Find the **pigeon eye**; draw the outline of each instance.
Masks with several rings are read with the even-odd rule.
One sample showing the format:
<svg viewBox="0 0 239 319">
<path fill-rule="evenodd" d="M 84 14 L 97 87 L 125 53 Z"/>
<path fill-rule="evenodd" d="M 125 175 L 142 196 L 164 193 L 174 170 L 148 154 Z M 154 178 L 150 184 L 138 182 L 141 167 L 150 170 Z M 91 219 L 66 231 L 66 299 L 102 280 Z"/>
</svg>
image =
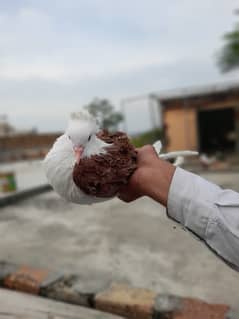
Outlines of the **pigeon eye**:
<svg viewBox="0 0 239 319">
<path fill-rule="evenodd" d="M 88 140 L 89 142 L 91 138 L 91 134 L 88 138 Z"/>
</svg>

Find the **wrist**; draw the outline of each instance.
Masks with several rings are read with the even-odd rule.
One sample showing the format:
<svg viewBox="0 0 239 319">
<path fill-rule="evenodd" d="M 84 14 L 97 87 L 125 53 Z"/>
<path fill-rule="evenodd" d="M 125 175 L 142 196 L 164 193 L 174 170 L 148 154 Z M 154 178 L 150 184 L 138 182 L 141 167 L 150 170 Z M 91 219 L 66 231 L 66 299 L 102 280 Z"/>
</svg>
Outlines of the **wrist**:
<svg viewBox="0 0 239 319">
<path fill-rule="evenodd" d="M 157 201 L 161 203 L 162 205 L 167 206 L 168 196 L 170 187 L 176 167 L 169 163 L 165 161 L 158 159 L 156 165 L 152 165 L 152 167 L 148 168 L 147 174 L 145 174 L 146 176 L 142 182 L 145 187 L 145 193 L 144 195 L 148 196 Z"/>
</svg>

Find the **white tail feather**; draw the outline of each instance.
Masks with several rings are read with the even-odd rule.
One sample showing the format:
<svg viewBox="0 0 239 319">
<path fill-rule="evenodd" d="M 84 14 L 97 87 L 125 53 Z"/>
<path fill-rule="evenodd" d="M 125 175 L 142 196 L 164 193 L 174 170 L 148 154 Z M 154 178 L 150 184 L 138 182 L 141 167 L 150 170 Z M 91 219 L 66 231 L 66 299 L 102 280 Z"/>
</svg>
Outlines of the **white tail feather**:
<svg viewBox="0 0 239 319">
<path fill-rule="evenodd" d="M 185 157 L 194 156 L 196 156 L 200 154 L 196 151 L 192 151 L 188 150 L 177 151 L 166 153 L 160 154 L 161 148 L 162 148 L 162 144 L 160 140 L 154 143 L 153 146 L 159 157 L 160 158 L 164 160 L 175 159 L 174 165 L 177 166 L 179 166 L 183 164 L 184 163 Z"/>
</svg>

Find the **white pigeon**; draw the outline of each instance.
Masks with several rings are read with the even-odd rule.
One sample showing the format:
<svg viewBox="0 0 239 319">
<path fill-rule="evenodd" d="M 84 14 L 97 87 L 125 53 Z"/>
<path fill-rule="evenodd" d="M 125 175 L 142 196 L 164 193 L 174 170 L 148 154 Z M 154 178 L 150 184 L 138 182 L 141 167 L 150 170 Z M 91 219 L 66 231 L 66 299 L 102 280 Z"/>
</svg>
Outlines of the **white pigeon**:
<svg viewBox="0 0 239 319">
<path fill-rule="evenodd" d="M 45 169 L 46 175 L 50 184 L 59 195 L 68 201 L 75 203 L 88 205 L 105 201 L 110 199 L 113 197 L 99 197 L 88 195 L 79 188 L 75 183 L 73 179 L 73 171 L 76 163 L 79 163 L 80 159 L 89 158 L 94 155 L 103 155 L 107 153 L 107 149 L 113 145 L 105 142 L 96 135 L 99 133 L 99 127 L 95 118 L 86 111 L 72 114 L 65 133 L 58 138 L 44 160 L 43 165 Z M 162 145 L 160 141 L 157 141 L 153 146 L 156 152 L 161 158 L 166 160 L 180 156 L 186 156 L 197 155 L 197 152 L 185 151 L 173 152 L 165 154 L 159 154 L 161 150 Z M 183 161 L 176 161 L 175 164 L 177 165 Z"/>
<path fill-rule="evenodd" d="M 96 154 L 104 153 L 109 144 L 108 144 L 97 138 L 96 133 L 98 132 L 99 128 L 95 119 L 87 112 L 81 112 L 77 113 L 73 113 L 69 121 L 67 131 L 58 138 L 45 158 L 43 163 L 48 180 L 50 184 L 57 193 L 68 201 L 81 204 L 90 204 L 104 201 L 110 198 L 100 198 L 87 195 L 78 188 L 74 183 L 72 175 L 75 164 L 80 158 L 80 156 L 90 156 Z"/>
</svg>

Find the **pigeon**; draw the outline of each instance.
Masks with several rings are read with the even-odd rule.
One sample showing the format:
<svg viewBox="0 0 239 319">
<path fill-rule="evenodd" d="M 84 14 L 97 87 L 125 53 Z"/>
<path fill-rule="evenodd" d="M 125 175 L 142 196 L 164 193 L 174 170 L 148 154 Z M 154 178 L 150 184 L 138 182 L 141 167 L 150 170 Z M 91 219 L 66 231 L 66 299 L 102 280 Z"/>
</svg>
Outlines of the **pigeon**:
<svg viewBox="0 0 239 319">
<path fill-rule="evenodd" d="M 130 142 L 127 134 L 120 132 L 111 133 L 106 130 L 100 130 L 96 119 L 86 111 L 83 111 L 72 114 L 65 133 L 57 139 L 53 146 L 46 156 L 43 163 L 47 177 L 49 182 L 57 193 L 68 201 L 81 204 L 91 204 L 104 201 L 112 198 L 117 195 L 121 187 L 126 184 L 137 167 L 137 153 L 134 147 Z"/>
<path fill-rule="evenodd" d="M 86 205 L 103 202 L 117 196 L 122 186 L 127 184 L 131 176 L 137 168 L 137 152 L 131 143 L 126 133 L 122 132 L 111 133 L 106 130 L 101 130 L 96 119 L 87 111 L 79 111 L 71 114 L 66 131 L 55 142 L 43 161 L 43 164 L 49 183 L 58 194 L 66 200 L 70 202 Z M 162 146 L 161 140 L 152 144 L 158 156 L 164 160 L 176 158 L 175 165 L 181 165 L 183 156 L 188 156 L 197 155 L 197 152 L 187 151 L 180 151 L 160 154 Z"/>
</svg>

